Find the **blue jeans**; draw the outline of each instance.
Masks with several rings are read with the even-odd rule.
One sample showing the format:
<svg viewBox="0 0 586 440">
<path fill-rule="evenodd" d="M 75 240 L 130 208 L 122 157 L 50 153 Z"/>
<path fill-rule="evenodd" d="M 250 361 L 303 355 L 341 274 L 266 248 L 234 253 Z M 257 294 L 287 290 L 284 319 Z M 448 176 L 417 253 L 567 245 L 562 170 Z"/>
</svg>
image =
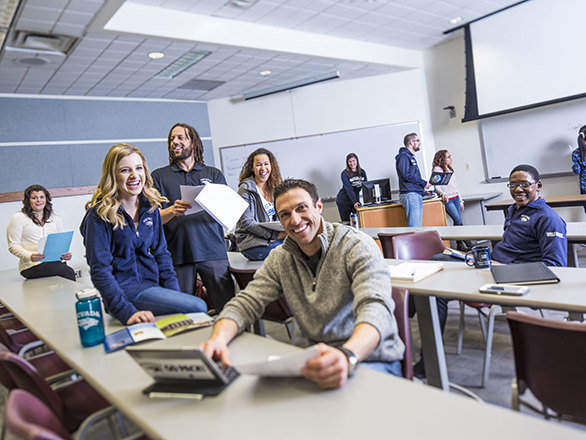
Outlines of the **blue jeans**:
<svg viewBox="0 0 586 440">
<path fill-rule="evenodd" d="M 408 227 L 422 227 L 423 204 L 422 195 L 414 192 L 407 193 L 400 194 L 400 201 L 406 212 L 407 224 Z"/>
<path fill-rule="evenodd" d="M 267 246 L 259 246 L 251 248 L 241 251 L 241 252 L 248 260 L 255 261 L 261 261 L 266 259 L 271 250 L 284 243 L 284 239 L 275 240 L 270 242 Z"/>
<path fill-rule="evenodd" d="M 207 312 L 207 307 L 204 301 L 198 297 L 158 286 L 153 286 L 133 295 L 128 295 L 128 298 L 138 310 L 149 310 L 155 315 L 160 315 L 186 313 Z"/>
<path fill-rule="evenodd" d="M 459 196 L 458 196 L 445 203 L 446 212 L 452 219 L 454 225 L 462 225 L 461 214 L 461 204 Z"/>
<path fill-rule="evenodd" d="M 364 362 L 359 364 L 369 369 L 393 375 L 399 377 L 403 377 L 402 372 L 401 361 L 395 361 L 393 362 Z"/>
</svg>

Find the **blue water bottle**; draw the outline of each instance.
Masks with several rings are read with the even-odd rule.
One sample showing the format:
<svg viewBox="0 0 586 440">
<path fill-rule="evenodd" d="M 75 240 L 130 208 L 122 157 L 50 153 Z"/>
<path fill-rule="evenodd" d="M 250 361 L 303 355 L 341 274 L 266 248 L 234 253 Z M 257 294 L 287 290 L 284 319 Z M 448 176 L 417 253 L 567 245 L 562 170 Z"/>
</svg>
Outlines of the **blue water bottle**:
<svg viewBox="0 0 586 440">
<path fill-rule="evenodd" d="M 84 347 L 91 347 L 103 343 L 105 338 L 101 301 L 98 291 L 94 288 L 77 291 L 76 296 L 77 300 L 76 305 L 77 318 L 81 342 Z"/>
</svg>

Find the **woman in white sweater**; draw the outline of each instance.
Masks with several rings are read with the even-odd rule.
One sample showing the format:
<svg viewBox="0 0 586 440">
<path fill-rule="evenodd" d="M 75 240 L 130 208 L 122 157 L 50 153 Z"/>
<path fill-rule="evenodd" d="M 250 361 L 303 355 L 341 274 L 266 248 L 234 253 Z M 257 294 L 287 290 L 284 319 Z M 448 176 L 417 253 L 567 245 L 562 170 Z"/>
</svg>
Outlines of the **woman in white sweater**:
<svg viewBox="0 0 586 440">
<path fill-rule="evenodd" d="M 50 195 L 47 189 L 40 185 L 33 185 L 24 190 L 23 206 L 22 210 L 14 215 L 7 226 L 7 238 L 10 252 L 19 258 L 19 271 L 22 276 L 28 279 L 59 276 L 75 281 L 75 271 L 64 262 L 71 259 L 71 252 L 66 253 L 61 256 L 61 261 L 41 262 L 46 256 L 37 252 L 38 243 L 41 238 L 57 232 L 63 232 L 64 228 L 60 217 L 53 212 Z"/>
<path fill-rule="evenodd" d="M 461 215 L 464 210 L 464 202 L 460 197 L 459 190 L 455 174 L 452 166 L 452 159 L 450 153 L 446 150 L 438 150 L 434 157 L 432 166 L 433 172 L 448 173 L 453 173 L 447 185 L 436 185 L 435 189 L 439 196 L 441 196 L 445 205 L 446 213 L 452 218 L 454 226 L 463 225 Z M 457 245 L 460 250 L 466 251 L 474 245 L 469 241 L 458 241 Z"/>
</svg>

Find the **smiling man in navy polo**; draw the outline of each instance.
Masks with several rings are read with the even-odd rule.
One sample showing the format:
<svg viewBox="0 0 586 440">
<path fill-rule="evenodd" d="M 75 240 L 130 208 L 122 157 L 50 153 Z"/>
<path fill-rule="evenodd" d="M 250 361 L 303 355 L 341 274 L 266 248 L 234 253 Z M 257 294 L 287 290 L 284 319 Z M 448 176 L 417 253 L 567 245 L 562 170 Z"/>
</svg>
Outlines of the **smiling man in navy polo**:
<svg viewBox="0 0 586 440">
<path fill-rule="evenodd" d="M 509 207 L 504 226 L 504 231 L 502 239 L 494 248 L 492 256 L 493 260 L 505 264 L 542 261 L 549 266 L 567 266 L 567 246 L 566 223 L 539 195 L 542 188 L 539 172 L 531 165 L 519 165 L 511 171 L 508 186 L 515 203 Z"/>
</svg>

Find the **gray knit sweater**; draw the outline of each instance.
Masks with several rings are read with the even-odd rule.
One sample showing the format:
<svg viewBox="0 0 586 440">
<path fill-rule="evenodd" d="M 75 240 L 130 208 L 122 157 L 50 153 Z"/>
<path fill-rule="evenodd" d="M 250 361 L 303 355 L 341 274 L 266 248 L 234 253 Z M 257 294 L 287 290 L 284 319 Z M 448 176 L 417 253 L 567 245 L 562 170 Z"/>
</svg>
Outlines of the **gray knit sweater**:
<svg viewBox="0 0 586 440">
<path fill-rule="evenodd" d="M 322 255 L 317 267 L 317 276 L 313 275 L 305 256 L 295 242 L 287 236 L 284 244 L 271 252 L 260 269 L 256 272 L 254 280 L 225 306 L 218 319 L 229 318 L 235 321 L 241 331 L 261 316 L 266 305 L 284 294 L 301 330 L 312 343 L 323 342 L 333 346 L 340 346 L 348 340 L 357 324 L 365 322 L 371 324 L 379 331 L 381 338 L 379 345 L 366 360 L 390 362 L 403 359 L 404 345 L 398 335 L 397 324 L 393 314 L 394 304 L 391 295 L 391 286 L 389 270 L 375 241 L 365 234 L 347 226 L 325 222 L 322 217 L 322 232 L 319 236 L 322 247 Z"/>
</svg>

